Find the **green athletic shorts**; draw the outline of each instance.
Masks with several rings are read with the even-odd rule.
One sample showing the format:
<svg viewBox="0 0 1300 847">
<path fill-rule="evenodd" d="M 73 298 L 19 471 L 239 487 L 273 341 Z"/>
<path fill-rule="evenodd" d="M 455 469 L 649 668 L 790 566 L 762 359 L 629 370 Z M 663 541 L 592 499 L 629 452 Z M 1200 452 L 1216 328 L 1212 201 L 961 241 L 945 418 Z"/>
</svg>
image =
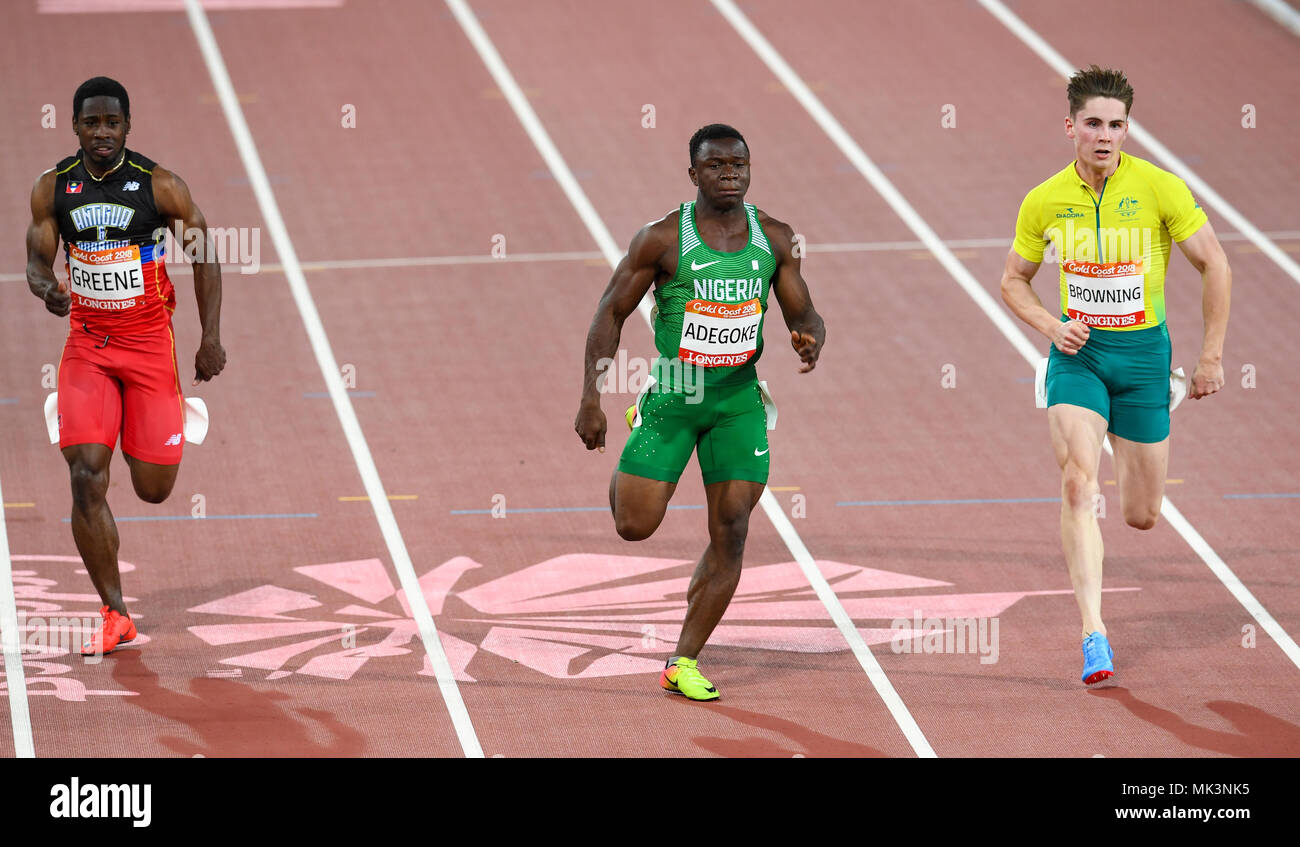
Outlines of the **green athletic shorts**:
<svg viewBox="0 0 1300 847">
<path fill-rule="evenodd" d="M 761 390 L 756 380 L 732 386 L 709 387 L 700 398 L 678 392 L 649 390 L 638 397 L 638 417 L 620 458 L 618 470 L 632 475 L 676 483 L 696 449 L 705 485 L 731 480 L 745 480 L 767 484 L 770 460 L 766 413 Z"/>
<path fill-rule="evenodd" d="M 1120 332 L 1092 329 L 1088 340 L 1075 356 L 1063 354 L 1053 345 L 1050 351 L 1046 380 L 1048 406 L 1063 404 L 1081 406 L 1095 411 L 1108 421 L 1108 430 L 1121 438 L 1143 443 L 1157 443 L 1168 437 L 1170 430 L 1169 397 L 1170 390 L 1171 342 L 1166 326 L 1162 324 L 1146 329 Z"/>
</svg>

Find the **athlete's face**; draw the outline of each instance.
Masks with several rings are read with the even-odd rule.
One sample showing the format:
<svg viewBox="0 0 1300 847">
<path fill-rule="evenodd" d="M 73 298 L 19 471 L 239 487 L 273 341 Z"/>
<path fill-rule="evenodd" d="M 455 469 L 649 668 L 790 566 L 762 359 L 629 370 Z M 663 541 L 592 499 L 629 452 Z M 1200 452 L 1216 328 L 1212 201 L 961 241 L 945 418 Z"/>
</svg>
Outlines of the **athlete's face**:
<svg viewBox="0 0 1300 847">
<path fill-rule="evenodd" d="M 1096 97 L 1087 101 L 1075 115 L 1066 118 L 1066 134 L 1074 143 L 1077 162 L 1089 168 L 1100 171 L 1108 170 L 1118 160 L 1121 147 L 1126 139 L 1129 125 L 1127 108 L 1123 102 L 1114 98 Z"/>
<path fill-rule="evenodd" d="M 742 203 L 750 182 L 749 153 L 745 144 L 737 138 L 706 140 L 699 149 L 693 165 L 688 171 L 692 181 L 699 189 L 702 196 L 712 206 L 726 208 Z"/>
<path fill-rule="evenodd" d="M 123 149 L 130 125 L 122 110 L 119 100 L 114 97 L 101 96 L 85 99 L 73 126 L 85 156 L 90 164 L 106 169 L 115 164 Z"/>
</svg>

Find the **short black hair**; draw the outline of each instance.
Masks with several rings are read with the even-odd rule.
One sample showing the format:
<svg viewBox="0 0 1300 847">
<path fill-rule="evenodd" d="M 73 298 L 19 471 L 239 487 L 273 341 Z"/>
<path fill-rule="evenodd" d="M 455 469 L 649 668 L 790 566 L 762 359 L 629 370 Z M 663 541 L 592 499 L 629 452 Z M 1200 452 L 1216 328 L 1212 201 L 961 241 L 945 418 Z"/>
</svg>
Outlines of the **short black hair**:
<svg viewBox="0 0 1300 847">
<path fill-rule="evenodd" d="M 748 153 L 748 145 L 741 133 L 730 125 L 715 123 L 702 127 L 694 133 L 690 140 L 689 145 L 690 163 L 694 165 L 700 149 L 706 141 L 731 138 L 739 140 L 744 144 Z"/>
<path fill-rule="evenodd" d="M 81 108 L 87 99 L 103 96 L 116 98 L 119 102 L 124 116 L 129 120 L 130 116 L 129 97 L 125 88 L 117 81 L 107 77 L 99 76 L 87 80 L 80 85 L 75 92 L 73 104 L 74 108 L 73 115 L 74 122 L 79 116 Z"/>
</svg>

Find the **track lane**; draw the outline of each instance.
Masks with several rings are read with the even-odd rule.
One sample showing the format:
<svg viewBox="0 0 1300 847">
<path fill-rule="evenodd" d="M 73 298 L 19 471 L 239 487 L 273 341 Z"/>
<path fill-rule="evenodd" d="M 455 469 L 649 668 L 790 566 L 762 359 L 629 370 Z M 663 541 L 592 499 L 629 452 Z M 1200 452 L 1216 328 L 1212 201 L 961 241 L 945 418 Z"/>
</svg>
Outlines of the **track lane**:
<svg viewBox="0 0 1300 847">
<path fill-rule="evenodd" d="M 176 491 L 164 507 L 142 507 L 130 494 L 125 467 L 115 459 L 110 502 L 119 518 L 189 517 L 193 495 L 202 495 L 209 521 L 121 521 L 122 559 L 137 566 L 123 578 L 148 642 L 90 666 L 74 656 L 56 659 L 28 679 L 45 677 L 32 701 L 37 755 L 448 755 L 460 752 L 446 714 L 418 705 L 423 692 L 438 700 L 431 681 L 420 679 L 421 651 L 397 647 L 392 658 L 362 660 L 381 706 L 359 711 L 338 696 L 338 683 L 320 672 L 346 673 L 348 623 L 362 647 L 384 629 L 338 611 L 345 603 L 320 591 L 321 580 L 293 569 L 327 563 L 373 559 L 381 572 L 383 543 L 370 513 L 336 498 L 361 488 L 336 422 L 316 395 L 324 389 L 281 276 L 225 273 L 223 337 L 231 363 L 220 379 L 197 390 L 213 411 L 213 427 L 206 445 L 188 450 Z M 133 95 L 136 128 L 129 142 L 184 175 L 212 225 L 262 226 L 183 15 L 152 15 L 137 20 L 159 34 L 157 51 L 150 55 L 60 26 L 66 20 L 37 18 L 25 22 L 24 62 L 67 48 L 98 59 L 94 68 L 65 70 L 36 97 L 62 101 L 86 76 L 107 72 L 121 79 Z M 0 408 L 13 439 L 2 448 L 7 490 L 21 480 L 21 498 L 38 504 L 12 534 L 20 554 L 76 555 L 68 531 L 66 469 L 39 426 L 41 362 L 56 358 L 62 329 L 35 319 L 37 307 L 21 284 L 4 284 L 6 332 L 20 350 L 7 373 L 29 375 L 15 388 L 19 403 Z M 61 600 L 62 608 L 83 612 L 96 606 L 88 581 L 69 563 L 35 561 L 30 578 L 52 580 L 45 590 L 88 596 Z M 182 370 L 198 339 L 187 275 L 176 274 L 180 315 L 175 323 Z M 31 176 L 74 148 L 66 143 L 30 154 Z M 314 517 L 252 519 L 253 514 L 310 514 Z M 160 58 L 169 60 L 166 78 L 152 72 Z M 280 657 L 246 658 L 272 648 L 284 650 Z M 401 618 L 400 602 L 391 595 L 384 602 Z M 262 262 L 277 260 L 264 239 Z M 291 656 L 306 636 L 320 640 Z M 84 731 L 112 725 L 113 733 Z M 287 665 L 291 678 L 276 677 Z"/>
</svg>

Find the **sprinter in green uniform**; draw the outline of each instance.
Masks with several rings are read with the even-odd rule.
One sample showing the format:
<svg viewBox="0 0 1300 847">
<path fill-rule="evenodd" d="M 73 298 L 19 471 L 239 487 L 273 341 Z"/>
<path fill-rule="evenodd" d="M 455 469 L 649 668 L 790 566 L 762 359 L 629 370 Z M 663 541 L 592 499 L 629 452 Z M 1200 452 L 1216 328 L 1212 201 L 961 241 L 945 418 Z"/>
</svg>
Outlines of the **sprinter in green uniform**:
<svg viewBox="0 0 1300 847">
<path fill-rule="evenodd" d="M 697 700 L 716 700 L 719 692 L 697 669 L 698 655 L 727 608 L 739 580 L 749 518 L 766 485 L 770 459 L 767 430 L 776 410 L 757 379 L 755 365 L 763 350 L 762 330 L 770 292 L 775 294 L 804 372 L 814 369 L 825 338 L 824 323 L 812 305 L 790 228 L 743 201 L 750 182 L 749 148 L 739 131 L 714 123 L 698 130 L 690 140 L 690 180 L 698 188 L 696 199 L 643 228 L 635 237 L 599 302 L 587 339 L 583 396 L 574 427 L 588 450 L 605 450 L 606 417 L 600 407 L 598 378 L 617 353 L 623 323 L 654 285 L 654 334 L 658 354 L 645 390 L 627 415 L 632 432 L 610 485 L 610 500 L 618 534 L 626 540 L 645 540 L 659 527 L 681 474 L 694 451 L 698 453 L 706 493 L 710 539 L 688 588 L 688 607 L 677 647 L 660 678 L 661 687 Z"/>
</svg>

